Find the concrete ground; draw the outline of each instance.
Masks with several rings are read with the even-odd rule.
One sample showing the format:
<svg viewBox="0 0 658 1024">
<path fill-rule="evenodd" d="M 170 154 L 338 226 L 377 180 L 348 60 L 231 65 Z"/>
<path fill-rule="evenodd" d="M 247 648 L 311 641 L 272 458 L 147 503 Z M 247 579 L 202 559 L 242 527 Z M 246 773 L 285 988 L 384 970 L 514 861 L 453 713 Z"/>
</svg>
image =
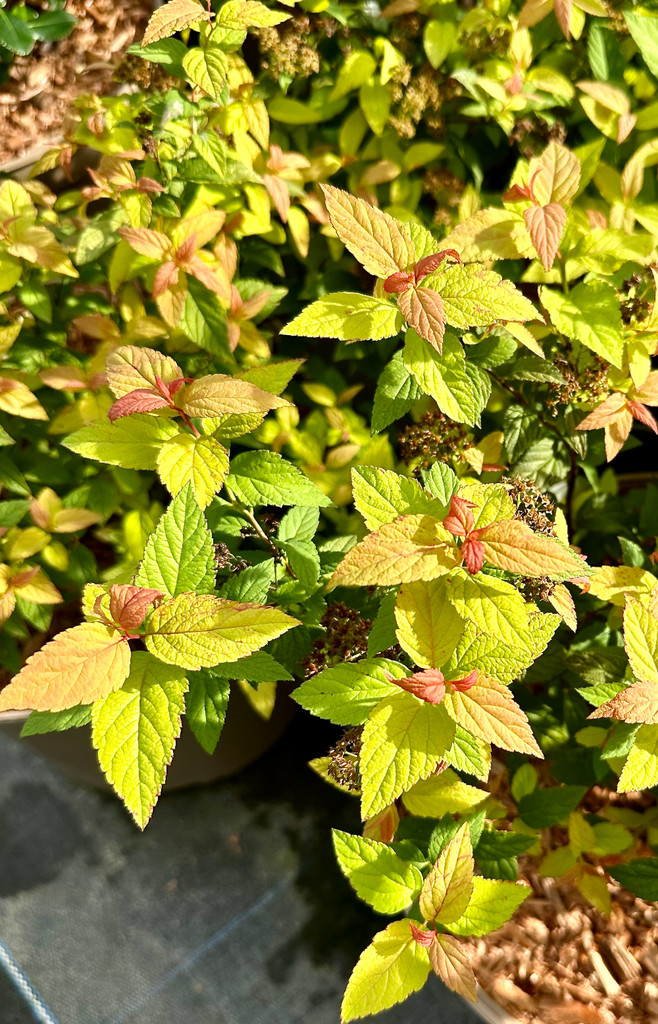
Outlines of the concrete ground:
<svg viewBox="0 0 658 1024">
<path fill-rule="evenodd" d="M 358 955 L 385 922 L 357 899 L 335 865 L 330 842 L 331 825 L 358 831 L 357 803 L 328 787 L 306 767 L 306 761 L 325 752 L 334 734 L 300 714 L 281 741 L 259 762 L 228 783 L 163 795 L 145 832 L 140 833 L 117 800 L 72 783 L 22 741 L 17 742 L 0 733 L 0 1024 L 215 1024 L 338 1024 L 341 993 Z M 424 990 L 400 1006 L 373 1019 L 378 1024 L 481 1024 L 481 1018 L 432 977 Z"/>
</svg>

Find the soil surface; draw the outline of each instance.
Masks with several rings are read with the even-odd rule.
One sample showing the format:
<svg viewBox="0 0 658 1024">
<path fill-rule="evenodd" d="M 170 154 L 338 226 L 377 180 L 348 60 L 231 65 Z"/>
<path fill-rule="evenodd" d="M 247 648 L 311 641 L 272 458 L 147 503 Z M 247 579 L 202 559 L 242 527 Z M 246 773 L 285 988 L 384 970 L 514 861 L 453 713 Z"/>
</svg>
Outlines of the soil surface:
<svg viewBox="0 0 658 1024">
<path fill-rule="evenodd" d="M 119 3 L 115 0 L 68 0 L 65 8 L 79 19 L 69 38 L 53 43 L 38 43 L 30 56 L 15 58 L 11 66 L 8 81 L 0 87 L 0 166 L 11 162 L 37 145 L 57 141 L 69 104 L 79 94 L 85 92 L 106 93 L 113 88 L 113 72 L 122 55 L 132 43 L 140 39 L 154 7 L 153 0 L 133 0 L 129 3 Z"/>
</svg>

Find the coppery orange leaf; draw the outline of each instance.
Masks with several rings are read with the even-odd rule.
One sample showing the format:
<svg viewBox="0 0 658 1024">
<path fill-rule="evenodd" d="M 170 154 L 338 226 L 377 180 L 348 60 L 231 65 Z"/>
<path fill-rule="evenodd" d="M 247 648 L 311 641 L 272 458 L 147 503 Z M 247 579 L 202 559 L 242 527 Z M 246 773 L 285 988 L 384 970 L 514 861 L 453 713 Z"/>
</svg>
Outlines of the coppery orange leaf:
<svg viewBox="0 0 658 1024">
<path fill-rule="evenodd" d="M 406 226 L 363 200 L 353 197 L 346 192 L 329 185 L 321 185 L 331 223 L 339 238 L 348 249 L 362 264 L 368 272 L 379 278 L 386 278 L 398 271 L 410 268 L 415 262 L 415 248 Z"/>
<path fill-rule="evenodd" d="M 566 211 L 559 203 L 550 203 L 545 206 L 531 206 L 524 210 L 523 214 L 532 242 L 545 270 L 548 271 L 552 268 L 566 222 Z"/>
<path fill-rule="evenodd" d="M 608 701 L 601 705 L 589 715 L 589 719 L 610 718 L 633 723 L 650 724 L 658 724 L 658 686 L 655 682 L 643 681 L 637 681 Z"/>
<path fill-rule="evenodd" d="M 625 396 L 618 392 L 614 392 L 600 405 L 581 421 L 577 428 L 579 430 L 587 430 L 603 428 L 608 424 L 614 422 L 625 407 L 626 401 Z"/>
<path fill-rule="evenodd" d="M 572 596 L 564 584 L 558 584 L 549 596 L 549 602 L 561 617 L 567 626 L 575 632 L 577 628 L 577 618 L 574 601 Z"/>
<path fill-rule="evenodd" d="M 140 254 L 153 259 L 164 259 L 173 254 L 173 246 L 169 238 L 161 232 L 146 228 L 136 228 L 127 226 L 119 229 L 119 233 L 122 238 L 132 249 Z"/>
<path fill-rule="evenodd" d="M 607 460 L 610 461 L 619 453 L 629 436 L 632 428 L 633 418 L 630 410 L 624 408 L 619 415 L 617 419 L 605 427 L 605 445 Z"/>
<path fill-rule="evenodd" d="M 23 668 L 0 693 L 0 710 L 25 710 L 57 711 L 99 700 L 120 687 L 128 676 L 130 665 L 130 648 L 127 641 L 114 628 L 95 622 L 81 624 L 61 633 L 29 658 Z"/>
<path fill-rule="evenodd" d="M 586 563 L 574 552 L 551 537 L 534 533 L 528 525 L 520 520 L 502 520 L 478 531 L 484 550 L 485 559 L 492 565 L 498 568 L 532 577 L 548 576 L 570 578 L 574 576 L 586 575 L 587 569 Z"/>
<path fill-rule="evenodd" d="M 478 683 L 466 692 L 447 692 L 444 702 L 445 708 L 456 723 L 483 741 L 492 743 L 504 749 L 544 757 L 532 733 L 527 717 L 514 700 L 508 687 L 478 670 Z"/>
<path fill-rule="evenodd" d="M 476 1002 L 476 979 L 465 948 L 452 935 L 435 933 L 436 940 L 428 950 L 430 962 L 433 970 L 446 986 L 472 1002 Z"/>
<path fill-rule="evenodd" d="M 554 4 L 555 16 L 566 39 L 569 39 L 571 34 L 570 29 L 570 24 L 573 4 L 573 0 L 555 0 Z"/>
<path fill-rule="evenodd" d="M 446 321 L 443 302 L 439 293 L 425 287 L 415 287 L 399 293 L 397 299 L 398 306 L 409 326 L 413 328 L 419 336 L 430 343 L 441 354 Z"/>
<path fill-rule="evenodd" d="M 115 584 L 110 587 L 109 613 L 113 621 L 127 631 L 132 631 L 140 626 L 144 620 L 149 609 L 156 599 L 165 596 L 162 592 L 156 589 L 139 587 L 133 585 Z"/>
</svg>

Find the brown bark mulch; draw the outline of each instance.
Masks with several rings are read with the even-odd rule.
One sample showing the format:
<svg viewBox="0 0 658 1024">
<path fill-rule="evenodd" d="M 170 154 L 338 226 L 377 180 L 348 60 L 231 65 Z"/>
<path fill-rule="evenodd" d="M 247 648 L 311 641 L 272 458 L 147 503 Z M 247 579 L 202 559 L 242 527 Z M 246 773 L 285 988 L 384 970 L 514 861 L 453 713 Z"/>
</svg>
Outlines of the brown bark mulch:
<svg viewBox="0 0 658 1024">
<path fill-rule="evenodd" d="M 523 855 L 519 859 L 519 879 L 530 885 L 532 892 L 509 922 L 489 937 L 471 940 L 471 962 L 481 987 L 520 1024 L 658 1024 L 658 904 L 638 899 L 607 876 L 612 905 L 610 916 L 599 912 L 583 897 L 570 874 L 558 879 L 539 876 L 536 859 Z M 607 805 L 642 812 L 654 804 L 651 792 L 619 794 L 597 785 L 591 788 L 583 804 L 583 810 L 602 815 Z M 495 760 L 489 788 L 504 805 L 514 807 L 509 794 L 507 772 Z M 567 829 L 557 826 L 542 833 L 543 852 L 568 844 Z M 653 856 L 653 852 L 642 838 L 637 838 L 632 857 Z M 543 764 L 538 768 L 548 782 L 549 769 Z M 610 857 L 610 864 L 623 858 Z"/>
<path fill-rule="evenodd" d="M 520 876 L 533 887 L 533 892 L 510 922 L 487 939 L 473 940 L 472 962 L 481 987 L 514 1018 L 523 1024 L 655 1024 L 658 1018 L 658 907 L 636 898 L 616 884 L 611 885 L 612 911 L 609 917 L 599 914 L 570 883 L 541 877 L 529 870 Z"/>
<path fill-rule="evenodd" d="M 69 38 L 53 43 L 37 43 L 33 53 L 25 57 L 17 56 L 12 63 L 9 80 L 0 87 L 0 166 L 24 154 L 37 144 L 57 141 L 69 104 L 82 92 L 105 94 L 113 88 L 113 69 L 129 46 L 140 39 L 154 6 L 152 0 L 131 0 L 130 4 L 113 0 L 68 0 L 65 8 L 79 19 Z"/>
</svg>

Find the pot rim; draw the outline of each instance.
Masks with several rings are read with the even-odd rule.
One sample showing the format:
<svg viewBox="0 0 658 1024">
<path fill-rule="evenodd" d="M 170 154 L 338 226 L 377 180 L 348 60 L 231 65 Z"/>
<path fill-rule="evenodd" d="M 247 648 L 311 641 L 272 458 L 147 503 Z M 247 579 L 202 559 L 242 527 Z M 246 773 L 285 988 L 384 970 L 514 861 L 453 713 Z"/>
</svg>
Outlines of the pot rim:
<svg viewBox="0 0 658 1024">
<path fill-rule="evenodd" d="M 0 727 L 4 724 L 10 724 L 25 721 L 31 713 L 28 709 L 24 711 L 4 711 L 0 712 Z"/>
</svg>

